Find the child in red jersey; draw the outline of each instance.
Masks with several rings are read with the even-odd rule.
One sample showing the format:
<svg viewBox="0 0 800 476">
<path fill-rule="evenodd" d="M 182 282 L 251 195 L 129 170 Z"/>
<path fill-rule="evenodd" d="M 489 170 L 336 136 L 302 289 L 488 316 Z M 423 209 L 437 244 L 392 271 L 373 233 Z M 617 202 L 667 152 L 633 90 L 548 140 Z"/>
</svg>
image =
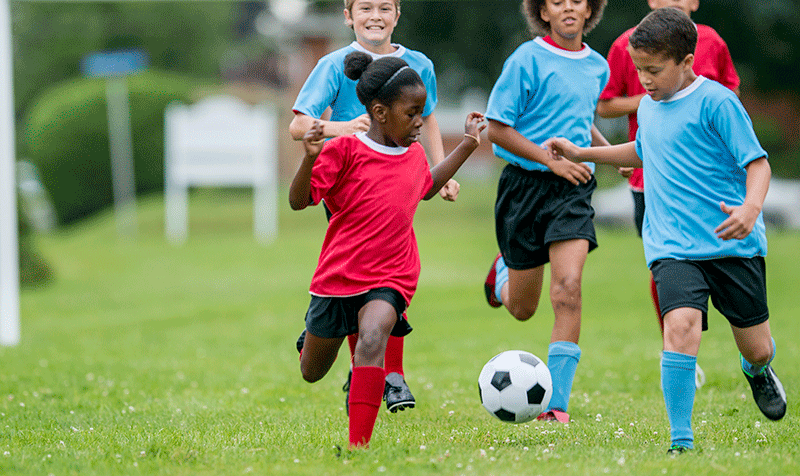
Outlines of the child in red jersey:
<svg viewBox="0 0 800 476">
<path fill-rule="evenodd" d="M 467 116 L 464 139 L 445 160 L 430 169 L 419 139 L 427 92 L 420 76 L 401 59 L 390 57 L 374 60 L 364 52 L 354 52 L 345 57 L 345 74 L 358 82 L 356 90 L 370 117 L 370 130 L 325 141 L 323 129 L 318 120 L 304 136 L 305 155 L 290 187 L 289 196 L 291 208 L 300 210 L 324 200 L 332 213 L 310 289 L 312 297 L 306 317 L 306 334 L 300 359 L 303 378 L 311 383 L 319 380 L 329 371 L 346 336 L 358 332 L 349 397 L 349 443 L 351 448 L 364 447 L 369 443 L 384 390 L 384 356 L 389 335 L 402 336 L 412 331 L 402 315 L 415 293 L 420 270 L 419 254 L 412 225 L 418 201 L 433 197 L 479 145 L 481 113 L 473 112 Z"/>
<path fill-rule="evenodd" d="M 635 140 L 638 127 L 636 112 L 641 98 L 645 96 L 645 90 L 640 83 L 636 69 L 627 50 L 630 35 L 635 31 L 635 27 L 628 30 L 615 40 L 610 49 L 607 58 L 611 73 L 608 83 L 600 96 L 597 112 L 601 117 L 610 118 L 628 115 L 629 131 L 629 141 Z M 695 74 L 717 81 L 738 94 L 740 81 L 732 61 L 727 45 L 714 29 L 706 25 L 696 24 L 698 37 L 694 58 L 693 70 Z M 628 178 L 634 201 L 634 220 L 639 236 L 641 236 L 645 205 L 644 198 L 644 183 L 642 169 L 621 168 L 620 172 Z M 690 16 L 699 9 L 699 0 L 648 0 L 649 7 L 653 10 L 665 7 L 675 7 Z M 664 326 L 654 282 L 651 277 L 651 294 L 662 334 L 664 330 Z M 701 387 L 705 380 L 702 370 L 697 365 L 696 386 Z"/>
</svg>

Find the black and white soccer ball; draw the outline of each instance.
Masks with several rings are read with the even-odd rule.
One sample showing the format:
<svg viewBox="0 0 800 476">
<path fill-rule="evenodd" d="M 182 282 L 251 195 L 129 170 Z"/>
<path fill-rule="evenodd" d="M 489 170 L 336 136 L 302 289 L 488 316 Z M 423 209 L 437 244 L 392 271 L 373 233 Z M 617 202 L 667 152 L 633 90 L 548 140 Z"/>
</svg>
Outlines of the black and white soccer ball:
<svg viewBox="0 0 800 476">
<path fill-rule="evenodd" d="M 478 380 L 481 403 L 489 413 L 504 422 L 519 423 L 530 421 L 546 410 L 552 395 L 552 383 L 550 371 L 543 361 L 531 353 L 517 350 L 511 350 L 500 353 L 487 362 L 480 373 Z"/>
</svg>

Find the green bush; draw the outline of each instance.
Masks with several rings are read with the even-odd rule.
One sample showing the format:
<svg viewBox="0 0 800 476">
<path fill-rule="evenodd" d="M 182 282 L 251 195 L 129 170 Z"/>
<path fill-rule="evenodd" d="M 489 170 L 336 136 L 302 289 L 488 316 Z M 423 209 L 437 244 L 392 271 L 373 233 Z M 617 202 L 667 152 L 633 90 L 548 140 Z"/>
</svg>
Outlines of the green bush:
<svg viewBox="0 0 800 476">
<path fill-rule="evenodd" d="M 47 90 L 34 102 L 25 118 L 20 140 L 22 151 L 38 167 L 43 184 L 52 199 L 59 224 L 71 223 L 94 213 L 113 203 L 106 103 L 105 79 L 75 79 Z M 163 165 L 164 140 L 163 115 L 166 105 L 175 100 L 189 102 L 192 92 L 204 83 L 196 79 L 166 73 L 148 71 L 127 77 L 131 115 L 134 167 L 137 195 L 163 189 L 164 170 Z"/>
<path fill-rule="evenodd" d="M 783 132 L 779 123 L 773 118 L 762 116 L 755 116 L 752 118 L 755 132 L 762 146 L 768 153 L 773 176 L 796 179 L 800 178 L 800 163 L 797 159 L 800 152 L 800 140 L 796 137 L 789 137 Z"/>
</svg>

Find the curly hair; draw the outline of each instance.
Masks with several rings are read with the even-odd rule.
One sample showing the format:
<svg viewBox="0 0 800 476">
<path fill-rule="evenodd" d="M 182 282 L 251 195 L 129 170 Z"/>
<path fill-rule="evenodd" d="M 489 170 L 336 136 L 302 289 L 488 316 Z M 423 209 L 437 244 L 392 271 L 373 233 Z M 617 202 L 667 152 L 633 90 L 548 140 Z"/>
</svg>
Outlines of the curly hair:
<svg viewBox="0 0 800 476">
<path fill-rule="evenodd" d="M 546 4 L 546 0 L 523 0 L 521 6 L 521 11 L 527 22 L 531 33 L 534 36 L 549 34 L 551 29 L 549 23 L 544 21 L 541 17 L 540 13 Z M 583 33 L 585 34 L 591 31 L 600 21 L 608 0 L 587 0 L 588 4 L 592 11 L 584 26 Z"/>
<path fill-rule="evenodd" d="M 681 10 L 671 7 L 665 7 L 651 12 L 639 23 L 629 38 L 629 44 L 632 48 L 644 51 L 652 55 L 661 55 L 674 60 L 676 64 L 681 62 L 690 54 L 694 53 L 697 42 L 697 29 L 689 17 Z"/>
</svg>

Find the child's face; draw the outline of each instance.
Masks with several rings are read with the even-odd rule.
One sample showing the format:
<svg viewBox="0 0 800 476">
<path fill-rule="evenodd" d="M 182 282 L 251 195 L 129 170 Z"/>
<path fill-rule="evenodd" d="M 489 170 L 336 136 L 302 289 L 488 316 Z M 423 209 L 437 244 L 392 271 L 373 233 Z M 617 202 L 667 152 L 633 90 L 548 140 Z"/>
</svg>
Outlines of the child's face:
<svg viewBox="0 0 800 476">
<path fill-rule="evenodd" d="M 418 141 L 423 123 L 422 114 L 424 110 L 426 101 L 426 89 L 421 85 L 403 87 L 399 97 L 379 115 L 378 121 L 381 125 L 382 132 L 386 137 L 399 146 L 406 147 Z"/>
<path fill-rule="evenodd" d="M 585 23 L 590 17 L 592 12 L 587 0 L 546 0 L 546 1 L 540 12 L 542 20 L 549 23 L 550 27 L 551 36 L 559 36 L 565 39 L 573 39 L 582 35 Z"/>
<path fill-rule="evenodd" d="M 680 9 L 689 16 L 699 8 L 699 0 L 648 0 L 649 7 L 653 10 L 666 7 L 674 7 Z"/>
<path fill-rule="evenodd" d="M 375 46 L 381 46 L 391 41 L 391 36 L 401 14 L 393 0 L 356 0 L 350 9 L 344 9 L 345 23 L 354 30 L 357 41 Z"/>
<path fill-rule="evenodd" d="M 628 45 L 628 51 L 636 68 L 640 82 L 650 97 L 655 101 L 660 101 L 669 99 L 677 92 L 689 85 L 695 78 L 692 67 L 694 57 L 691 53 L 678 63 L 673 59 L 660 54 L 652 54 L 640 49 L 635 49 Z"/>
</svg>

